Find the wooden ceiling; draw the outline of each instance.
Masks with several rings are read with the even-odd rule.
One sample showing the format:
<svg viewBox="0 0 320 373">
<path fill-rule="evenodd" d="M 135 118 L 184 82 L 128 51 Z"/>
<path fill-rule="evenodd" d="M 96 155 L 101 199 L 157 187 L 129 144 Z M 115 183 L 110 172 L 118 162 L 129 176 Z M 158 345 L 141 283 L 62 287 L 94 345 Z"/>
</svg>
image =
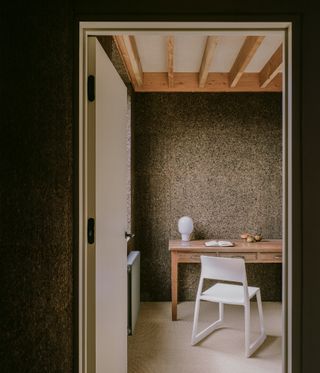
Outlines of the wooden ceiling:
<svg viewBox="0 0 320 373">
<path fill-rule="evenodd" d="M 117 35 L 113 37 L 124 64 L 133 87 L 136 92 L 282 92 L 282 67 L 283 59 L 282 52 L 283 46 L 282 39 L 258 35 L 250 35 L 236 38 L 216 36 L 203 36 L 197 38 L 179 37 L 172 35 L 153 37 L 137 35 Z"/>
</svg>

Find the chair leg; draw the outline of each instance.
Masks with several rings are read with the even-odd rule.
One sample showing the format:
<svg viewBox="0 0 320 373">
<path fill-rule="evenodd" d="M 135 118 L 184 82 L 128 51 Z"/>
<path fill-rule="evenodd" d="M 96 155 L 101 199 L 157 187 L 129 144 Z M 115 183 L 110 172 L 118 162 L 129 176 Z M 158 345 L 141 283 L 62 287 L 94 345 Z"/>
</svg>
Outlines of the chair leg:
<svg viewBox="0 0 320 373">
<path fill-rule="evenodd" d="M 260 334 L 258 338 L 250 344 L 250 300 L 249 302 L 245 307 L 245 349 L 246 357 L 250 357 L 262 344 L 265 340 L 266 338 L 265 329 L 264 331 L 263 312 L 262 308 L 261 295 L 259 290 L 256 294 L 258 309 L 259 314 L 260 330 Z"/>
<path fill-rule="evenodd" d="M 200 308 L 200 299 L 197 297 L 195 305 L 194 318 L 193 324 L 192 339 L 191 344 L 193 345 L 195 344 L 198 325 L 199 314 Z"/>
<path fill-rule="evenodd" d="M 246 357 L 249 357 L 250 355 L 250 336 L 251 332 L 250 319 L 250 299 L 248 303 L 244 306 L 245 320 L 245 349 Z"/>
<path fill-rule="evenodd" d="M 221 321 L 221 323 L 224 319 L 224 304 L 220 302 L 219 305 L 219 321 Z"/>
<path fill-rule="evenodd" d="M 196 344 L 213 332 L 215 330 L 222 326 L 223 322 L 224 314 L 224 307 L 223 303 L 219 303 L 219 319 L 211 324 L 206 328 L 200 332 L 198 333 L 197 334 L 200 305 L 200 298 L 199 300 L 197 297 L 195 306 L 194 319 L 192 337 L 191 344 L 194 345 Z"/>
<path fill-rule="evenodd" d="M 260 290 L 259 290 L 256 295 L 258 308 L 259 318 L 260 326 L 260 330 L 261 334 L 265 334 L 264 322 L 263 311 L 262 305 L 261 296 Z"/>
</svg>

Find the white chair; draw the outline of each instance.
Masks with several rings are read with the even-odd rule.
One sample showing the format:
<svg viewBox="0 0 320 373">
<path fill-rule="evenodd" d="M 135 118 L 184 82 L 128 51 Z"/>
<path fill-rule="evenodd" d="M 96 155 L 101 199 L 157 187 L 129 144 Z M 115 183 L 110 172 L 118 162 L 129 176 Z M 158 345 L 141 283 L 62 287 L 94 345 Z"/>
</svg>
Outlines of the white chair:
<svg viewBox="0 0 320 373">
<path fill-rule="evenodd" d="M 238 258 L 226 258 L 205 256 L 201 256 L 201 275 L 195 303 L 194 319 L 191 344 L 194 345 L 223 325 L 224 315 L 224 304 L 240 305 L 244 306 L 245 318 L 245 353 L 246 357 L 250 357 L 264 341 L 266 338 L 264 327 L 262 306 L 260 289 L 256 287 L 249 287 L 247 284 L 247 279 L 244 259 Z M 200 332 L 197 332 L 200 306 L 200 301 L 207 301 L 219 303 L 219 319 Z M 250 344 L 250 298 L 256 296 L 258 308 L 260 325 L 260 336 Z M 205 291 L 202 291 L 204 279 L 210 279 L 240 283 L 241 285 L 230 284 L 226 283 L 217 283 Z"/>
</svg>

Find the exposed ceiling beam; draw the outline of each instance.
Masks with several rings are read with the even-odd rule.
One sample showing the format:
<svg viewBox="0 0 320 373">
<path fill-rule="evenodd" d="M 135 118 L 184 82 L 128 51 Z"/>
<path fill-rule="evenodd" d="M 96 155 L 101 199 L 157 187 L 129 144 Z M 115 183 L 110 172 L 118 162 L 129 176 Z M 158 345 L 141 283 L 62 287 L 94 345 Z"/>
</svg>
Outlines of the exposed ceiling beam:
<svg viewBox="0 0 320 373">
<path fill-rule="evenodd" d="M 128 73 L 130 79 L 134 87 L 140 87 L 143 83 L 143 73 L 139 55 L 136 43 L 135 37 L 131 35 L 115 35 L 114 39 L 120 54 L 122 58 Z"/>
<path fill-rule="evenodd" d="M 167 59 L 168 79 L 168 86 L 171 87 L 169 88 L 174 87 L 174 67 L 173 69 L 174 63 L 174 37 L 172 36 L 168 36 L 167 39 Z"/>
<path fill-rule="evenodd" d="M 247 36 L 235 61 L 229 73 L 229 77 L 230 87 L 235 87 L 243 74 L 245 69 L 251 60 L 264 38 L 264 36 Z"/>
<path fill-rule="evenodd" d="M 205 86 L 207 79 L 209 71 L 210 66 L 213 58 L 215 48 L 217 44 L 217 38 L 213 36 L 208 36 L 206 42 L 206 44 L 202 59 L 202 61 L 199 73 L 199 87 L 202 88 Z"/>
<path fill-rule="evenodd" d="M 168 87 L 168 75 L 166 72 L 158 73 L 146 73 L 144 75 L 144 84 L 134 90 L 137 92 L 282 92 L 282 74 L 280 74 L 274 78 L 272 82 L 265 88 L 260 88 L 259 73 L 244 73 L 241 80 L 236 87 L 230 87 L 229 82 L 229 73 L 209 73 L 207 79 L 206 85 L 202 88 L 199 87 L 199 73 L 181 73 L 175 72 L 174 76 L 175 78 L 174 87 Z"/>
<path fill-rule="evenodd" d="M 283 60 L 282 51 L 283 48 L 281 43 L 279 47 L 268 61 L 260 72 L 259 74 L 260 84 L 261 88 L 267 87 L 268 85 L 280 71 L 281 69 Z"/>
</svg>

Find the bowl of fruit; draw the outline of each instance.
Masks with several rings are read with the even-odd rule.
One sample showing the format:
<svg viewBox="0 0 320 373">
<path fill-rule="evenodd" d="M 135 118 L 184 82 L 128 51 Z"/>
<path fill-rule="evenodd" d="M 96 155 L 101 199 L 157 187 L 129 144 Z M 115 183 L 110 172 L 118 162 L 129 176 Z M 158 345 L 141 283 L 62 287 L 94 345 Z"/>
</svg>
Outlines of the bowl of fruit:
<svg viewBox="0 0 320 373">
<path fill-rule="evenodd" d="M 243 238 L 246 242 L 250 243 L 257 242 L 261 241 L 263 237 L 262 237 L 261 233 L 253 233 L 255 234 L 247 233 L 242 233 L 240 236 L 242 240 Z"/>
</svg>

